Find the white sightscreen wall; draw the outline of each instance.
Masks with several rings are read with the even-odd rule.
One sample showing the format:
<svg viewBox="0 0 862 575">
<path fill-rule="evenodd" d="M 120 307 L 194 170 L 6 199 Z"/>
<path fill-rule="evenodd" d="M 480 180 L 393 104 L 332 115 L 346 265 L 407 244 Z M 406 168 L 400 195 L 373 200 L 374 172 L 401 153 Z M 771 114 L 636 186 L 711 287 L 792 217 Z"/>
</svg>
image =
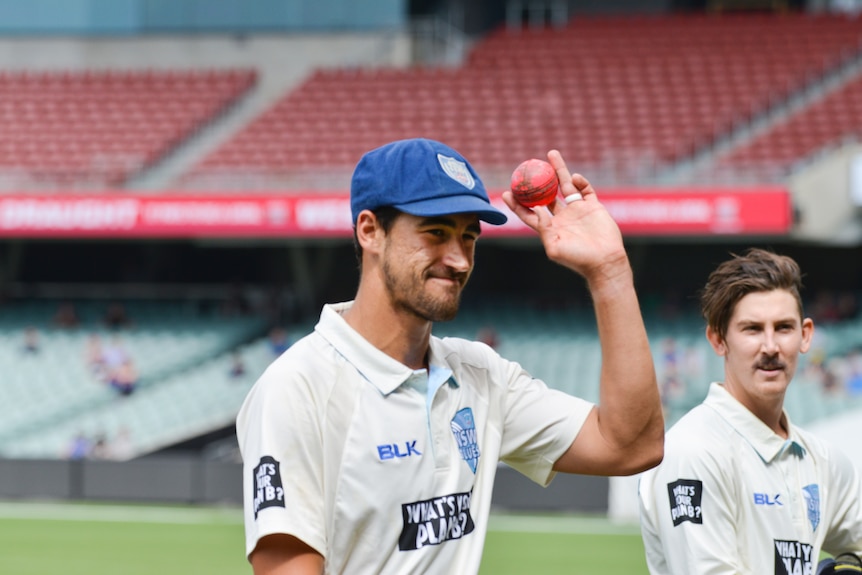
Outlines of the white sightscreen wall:
<svg viewBox="0 0 862 575">
<path fill-rule="evenodd" d="M 851 200 L 855 206 L 862 206 L 862 153 L 858 153 L 850 160 L 850 171 L 849 184 Z"/>
</svg>

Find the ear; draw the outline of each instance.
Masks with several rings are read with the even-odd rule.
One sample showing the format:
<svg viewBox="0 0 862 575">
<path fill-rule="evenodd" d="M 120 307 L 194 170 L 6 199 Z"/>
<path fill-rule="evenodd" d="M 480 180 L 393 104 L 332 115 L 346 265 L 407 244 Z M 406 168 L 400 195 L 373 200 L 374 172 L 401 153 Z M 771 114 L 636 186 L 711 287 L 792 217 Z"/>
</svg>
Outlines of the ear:
<svg viewBox="0 0 862 575">
<path fill-rule="evenodd" d="M 709 325 L 706 329 L 706 337 L 717 356 L 725 356 L 727 351 L 725 343 L 719 335 Z"/>
<path fill-rule="evenodd" d="M 805 353 L 809 350 L 813 339 L 814 331 L 814 324 L 812 318 L 804 318 L 802 324 L 802 341 L 800 347 L 800 352 Z"/>
<path fill-rule="evenodd" d="M 356 235 L 357 239 L 364 252 L 377 252 L 380 245 L 385 234 L 373 212 L 369 210 L 363 210 L 358 214 L 356 225 Z"/>
</svg>

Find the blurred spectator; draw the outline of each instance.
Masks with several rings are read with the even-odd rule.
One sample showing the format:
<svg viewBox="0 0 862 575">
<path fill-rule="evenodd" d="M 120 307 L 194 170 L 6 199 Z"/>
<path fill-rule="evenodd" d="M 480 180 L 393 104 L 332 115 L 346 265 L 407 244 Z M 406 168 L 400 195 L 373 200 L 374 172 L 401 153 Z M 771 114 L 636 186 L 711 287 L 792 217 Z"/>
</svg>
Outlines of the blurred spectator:
<svg viewBox="0 0 862 575">
<path fill-rule="evenodd" d="M 251 310 L 251 306 L 245 288 L 241 282 L 235 281 L 230 285 L 226 300 L 224 302 L 221 310 L 222 314 L 229 317 L 247 315 Z"/>
<path fill-rule="evenodd" d="M 118 430 L 116 435 L 110 444 L 109 455 L 111 459 L 122 461 L 132 459 L 134 452 L 129 429 L 125 426 L 121 426 Z"/>
<path fill-rule="evenodd" d="M 274 323 L 291 323 L 298 320 L 299 316 L 296 304 L 296 297 L 290 287 L 280 286 L 272 286 L 265 295 L 261 307 L 257 312 L 264 317 L 268 318 Z"/>
<path fill-rule="evenodd" d="M 847 374 L 845 382 L 845 388 L 848 394 L 854 397 L 862 397 L 862 350 L 856 349 L 848 353 L 847 364 Z"/>
<path fill-rule="evenodd" d="M 109 374 L 109 385 L 123 396 L 131 395 L 135 391 L 138 381 L 138 372 L 131 358 L 126 357 L 120 365 L 111 370 Z"/>
<path fill-rule="evenodd" d="M 110 451 L 107 439 L 104 433 L 99 433 L 96 437 L 90 450 L 89 457 L 93 459 L 110 459 Z"/>
<path fill-rule="evenodd" d="M 98 334 L 91 334 L 87 340 L 85 355 L 85 360 L 90 371 L 101 378 L 105 368 L 104 362 L 103 349 L 101 339 Z"/>
<path fill-rule="evenodd" d="M 662 340 L 661 349 L 661 354 L 658 369 L 659 388 L 664 405 L 672 404 L 676 400 L 684 395 L 685 391 L 685 383 L 683 380 L 680 365 L 682 361 L 677 346 L 676 340 L 672 337 L 667 337 Z"/>
<path fill-rule="evenodd" d="M 287 350 L 292 345 L 288 338 L 286 330 L 281 327 L 273 327 L 269 333 L 269 343 L 271 351 L 275 356 L 279 356 Z"/>
<path fill-rule="evenodd" d="M 824 289 L 816 294 L 810 308 L 810 315 L 815 322 L 819 324 L 829 324 L 840 320 L 839 310 L 833 292 Z"/>
<path fill-rule="evenodd" d="M 123 304 L 119 302 L 114 302 L 109 304 L 103 317 L 103 322 L 108 329 L 117 330 L 122 329 L 130 326 L 132 322 Z"/>
<path fill-rule="evenodd" d="M 41 346 L 40 341 L 40 332 L 33 326 L 29 326 L 24 329 L 22 351 L 26 354 L 37 354 L 40 350 Z"/>
<path fill-rule="evenodd" d="M 820 381 L 821 388 L 826 395 L 833 395 L 843 393 L 843 389 L 840 376 L 838 375 L 834 361 L 831 361 L 827 364 L 822 364 L 822 377 Z"/>
<path fill-rule="evenodd" d="M 63 329 L 72 329 L 76 328 L 81 324 L 75 306 L 70 302 L 65 302 L 60 304 L 53 318 L 53 323 L 55 327 Z"/>
<path fill-rule="evenodd" d="M 108 344 L 103 346 L 101 350 L 101 363 L 103 371 L 109 375 L 123 364 L 129 358 L 129 354 L 124 347 L 119 336 L 115 335 Z"/>
<path fill-rule="evenodd" d="M 244 361 L 239 351 L 235 350 L 232 354 L 231 359 L 231 366 L 229 371 L 229 375 L 232 379 L 236 379 L 240 378 L 245 375 L 246 369 Z"/>
<path fill-rule="evenodd" d="M 72 460 L 79 460 L 89 458 L 92 445 L 91 440 L 82 432 L 78 432 L 72 439 L 66 453 L 66 458 Z"/>
<path fill-rule="evenodd" d="M 490 326 L 485 326 L 478 331 L 476 339 L 481 342 L 489 346 L 493 349 L 497 348 L 499 344 L 499 338 L 495 329 Z"/>
<path fill-rule="evenodd" d="M 702 382 L 705 378 L 706 364 L 706 347 L 699 345 L 686 346 L 683 355 L 680 370 L 682 380 L 685 385 Z"/>
<path fill-rule="evenodd" d="M 847 291 L 849 292 L 843 292 L 838 296 L 838 300 L 836 304 L 838 315 L 841 320 L 851 320 L 856 318 L 859 314 L 859 302 L 856 293 Z"/>
</svg>

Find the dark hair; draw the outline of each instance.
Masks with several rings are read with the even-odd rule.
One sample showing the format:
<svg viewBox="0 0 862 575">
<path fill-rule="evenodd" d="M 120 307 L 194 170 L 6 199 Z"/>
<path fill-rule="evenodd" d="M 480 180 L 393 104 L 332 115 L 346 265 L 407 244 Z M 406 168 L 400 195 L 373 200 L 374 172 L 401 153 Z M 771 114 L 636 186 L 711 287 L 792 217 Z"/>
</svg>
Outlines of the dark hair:
<svg viewBox="0 0 862 575">
<path fill-rule="evenodd" d="M 378 222 L 385 232 L 389 232 L 398 216 L 404 213 L 391 206 L 382 206 L 372 210 Z M 362 248 L 358 241 L 356 227 L 354 224 L 353 235 L 354 249 L 360 271 L 362 267 Z"/>
<path fill-rule="evenodd" d="M 742 298 L 750 293 L 771 291 L 780 289 L 790 292 L 797 301 L 800 318 L 804 316 L 801 294 L 802 286 L 802 276 L 799 266 L 792 258 L 757 248 L 751 248 L 742 255 L 732 254 L 732 258 L 720 264 L 710 275 L 700 295 L 701 311 L 708 326 L 724 341 L 730 320 L 736 305 Z"/>
</svg>

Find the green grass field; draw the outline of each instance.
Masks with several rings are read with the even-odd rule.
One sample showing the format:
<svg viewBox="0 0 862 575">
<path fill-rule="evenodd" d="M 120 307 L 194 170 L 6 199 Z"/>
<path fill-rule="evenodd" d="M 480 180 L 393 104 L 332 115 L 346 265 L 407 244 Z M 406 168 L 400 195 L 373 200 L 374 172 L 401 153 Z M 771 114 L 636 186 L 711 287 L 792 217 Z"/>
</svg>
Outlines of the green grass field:
<svg viewBox="0 0 862 575">
<path fill-rule="evenodd" d="M 0 502 L 0 575 L 42 575 L 62 573 L 66 575 L 247 575 L 252 572 L 244 557 L 242 517 L 238 509 L 119 505 Z M 551 517 L 494 515 L 490 523 L 481 575 L 536 574 L 630 575 L 646 573 L 641 540 L 636 525 L 616 526 L 603 519 L 572 517 Z"/>
</svg>

